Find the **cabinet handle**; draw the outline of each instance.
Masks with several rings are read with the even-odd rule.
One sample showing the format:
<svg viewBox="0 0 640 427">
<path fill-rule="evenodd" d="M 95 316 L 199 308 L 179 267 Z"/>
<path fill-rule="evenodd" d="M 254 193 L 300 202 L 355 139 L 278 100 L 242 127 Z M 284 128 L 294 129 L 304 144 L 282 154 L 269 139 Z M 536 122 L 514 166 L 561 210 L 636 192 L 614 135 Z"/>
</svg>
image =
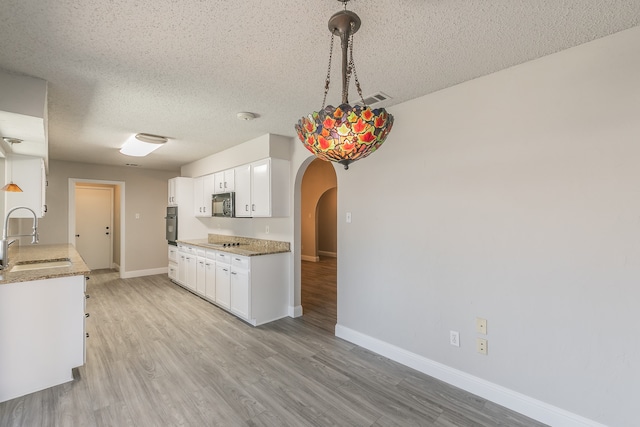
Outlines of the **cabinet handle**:
<svg viewBox="0 0 640 427">
<path fill-rule="evenodd" d="M 228 269 L 224 268 L 223 267 L 223 271 L 228 272 Z"/>
<path fill-rule="evenodd" d="M 85 316 L 87 318 L 91 317 L 90 316 L 90 313 L 86 313 Z"/>
<path fill-rule="evenodd" d="M 48 212 L 46 203 L 44 206 L 44 211 L 45 213 Z"/>
<path fill-rule="evenodd" d="M 252 211 L 255 211 L 255 204 L 252 204 Z"/>
<path fill-rule="evenodd" d="M 245 211 L 249 212 L 247 211 L 249 211 L 249 206 L 247 203 L 245 206 Z"/>
<path fill-rule="evenodd" d="M 241 261 L 241 259 L 237 258 L 234 259 L 237 261 Z"/>
</svg>

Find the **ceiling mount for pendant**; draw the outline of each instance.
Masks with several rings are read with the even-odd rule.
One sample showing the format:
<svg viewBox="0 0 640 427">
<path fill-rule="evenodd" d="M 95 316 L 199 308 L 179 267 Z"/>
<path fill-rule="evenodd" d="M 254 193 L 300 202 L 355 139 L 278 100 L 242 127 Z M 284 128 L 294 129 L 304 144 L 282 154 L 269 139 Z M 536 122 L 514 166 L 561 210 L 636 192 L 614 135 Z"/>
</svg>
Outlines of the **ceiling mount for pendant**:
<svg viewBox="0 0 640 427">
<path fill-rule="evenodd" d="M 361 26 L 361 21 L 356 13 L 346 10 L 346 6 L 349 0 L 338 0 L 345 6 L 345 10 L 337 12 L 329 18 L 328 27 L 332 35 L 330 49 L 328 70 L 325 85 L 324 98 L 321 110 L 301 118 L 295 126 L 298 137 L 308 150 L 321 160 L 338 162 L 348 169 L 350 163 L 363 158 L 377 150 L 385 140 L 392 127 L 394 119 L 384 108 L 372 109 L 366 105 L 357 75 L 353 55 L 353 36 Z M 341 41 L 342 61 L 342 103 L 337 107 L 330 106 L 324 107 L 330 84 L 330 75 L 334 36 L 339 36 Z M 353 77 L 358 94 L 362 104 L 349 105 L 348 90 L 351 77 Z"/>
</svg>

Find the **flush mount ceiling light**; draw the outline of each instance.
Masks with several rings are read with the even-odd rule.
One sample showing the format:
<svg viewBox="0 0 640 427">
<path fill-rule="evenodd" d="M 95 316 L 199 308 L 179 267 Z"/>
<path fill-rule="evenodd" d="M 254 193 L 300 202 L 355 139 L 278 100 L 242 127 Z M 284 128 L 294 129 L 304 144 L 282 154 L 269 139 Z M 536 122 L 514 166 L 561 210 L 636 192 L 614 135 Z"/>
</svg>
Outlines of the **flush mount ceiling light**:
<svg viewBox="0 0 640 427">
<path fill-rule="evenodd" d="M 18 185 L 13 182 L 12 177 L 12 161 L 9 162 L 10 182 L 0 189 L 7 192 L 24 192 Z M 22 141 L 21 139 L 15 138 L 3 137 L 3 140 L 8 143 L 9 143 L 12 149 L 11 151 L 13 152 L 13 145 L 21 143 Z"/>
<path fill-rule="evenodd" d="M 254 113 L 248 112 L 238 112 L 236 116 L 239 120 L 248 121 L 252 120 L 256 118 L 256 116 Z"/>
<path fill-rule="evenodd" d="M 131 136 L 125 143 L 120 150 L 121 153 L 128 156 L 143 157 L 149 154 L 168 141 L 168 138 L 162 136 L 143 133 L 139 133 Z"/>
<path fill-rule="evenodd" d="M 328 25 L 331 35 L 329 62 L 322 107 L 320 111 L 301 118 L 295 126 L 298 137 L 309 151 L 322 160 L 338 162 L 348 169 L 349 164 L 369 155 L 382 145 L 391 129 L 394 119 L 384 108 L 372 109 L 367 106 L 363 98 L 353 59 L 353 34 L 357 32 L 361 24 L 360 18 L 353 12 L 346 10 L 346 6 L 349 0 L 337 0 L 344 4 L 345 9 L 334 14 L 330 19 Z M 325 106 L 326 99 L 330 84 L 331 61 L 335 34 L 340 37 L 342 52 L 342 103 L 337 107 Z M 357 91 L 361 99 L 362 105 L 350 105 L 348 99 L 349 80 L 353 74 Z"/>
</svg>

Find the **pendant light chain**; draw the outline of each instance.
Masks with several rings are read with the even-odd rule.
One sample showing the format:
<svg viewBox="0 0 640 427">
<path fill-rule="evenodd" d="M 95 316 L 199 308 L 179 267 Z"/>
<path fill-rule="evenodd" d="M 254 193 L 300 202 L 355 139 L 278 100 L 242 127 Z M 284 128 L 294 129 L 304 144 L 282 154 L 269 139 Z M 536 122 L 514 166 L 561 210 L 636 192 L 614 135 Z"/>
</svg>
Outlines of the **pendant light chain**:
<svg viewBox="0 0 640 427">
<path fill-rule="evenodd" d="M 325 83 L 325 87 L 322 105 L 322 109 L 326 108 L 325 107 L 327 95 L 330 87 L 330 79 L 331 69 L 332 57 L 334 42 L 334 35 L 332 32 L 331 37 L 330 45 L 329 60 L 327 74 Z"/>
<path fill-rule="evenodd" d="M 353 73 L 354 79 L 356 86 L 357 91 L 363 105 L 366 106 L 366 104 L 363 97 L 361 87 L 357 75 L 355 64 L 353 57 L 353 31 L 350 36 L 349 47 L 350 45 L 349 72 L 349 78 L 352 72 Z"/>
</svg>

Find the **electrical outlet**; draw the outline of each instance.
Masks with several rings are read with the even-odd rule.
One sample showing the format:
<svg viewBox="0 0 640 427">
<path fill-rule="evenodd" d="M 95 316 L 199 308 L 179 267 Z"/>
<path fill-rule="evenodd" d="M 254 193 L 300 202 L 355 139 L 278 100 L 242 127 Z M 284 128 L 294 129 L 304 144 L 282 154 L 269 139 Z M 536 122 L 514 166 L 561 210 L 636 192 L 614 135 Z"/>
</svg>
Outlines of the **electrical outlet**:
<svg viewBox="0 0 640 427">
<path fill-rule="evenodd" d="M 457 331 L 450 331 L 450 344 L 453 346 L 459 347 L 460 345 L 459 336 L 459 332 Z"/>
<path fill-rule="evenodd" d="M 476 321 L 476 325 L 477 333 L 485 335 L 487 334 L 487 320 L 482 318 L 477 318 Z"/>
<path fill-rule="evenodd" d="M 268 234 L 269 234 L 270 230 L 269 226 L 268 224 L 265 228 L 265 233 Z"/>
<path fill-rule="evenodd" d="M 481 354 L 486 355 L 488 354 L 488 340 L 480 338 L 478 338 L 477 341 L 477 352 Z"/>
</svg>

